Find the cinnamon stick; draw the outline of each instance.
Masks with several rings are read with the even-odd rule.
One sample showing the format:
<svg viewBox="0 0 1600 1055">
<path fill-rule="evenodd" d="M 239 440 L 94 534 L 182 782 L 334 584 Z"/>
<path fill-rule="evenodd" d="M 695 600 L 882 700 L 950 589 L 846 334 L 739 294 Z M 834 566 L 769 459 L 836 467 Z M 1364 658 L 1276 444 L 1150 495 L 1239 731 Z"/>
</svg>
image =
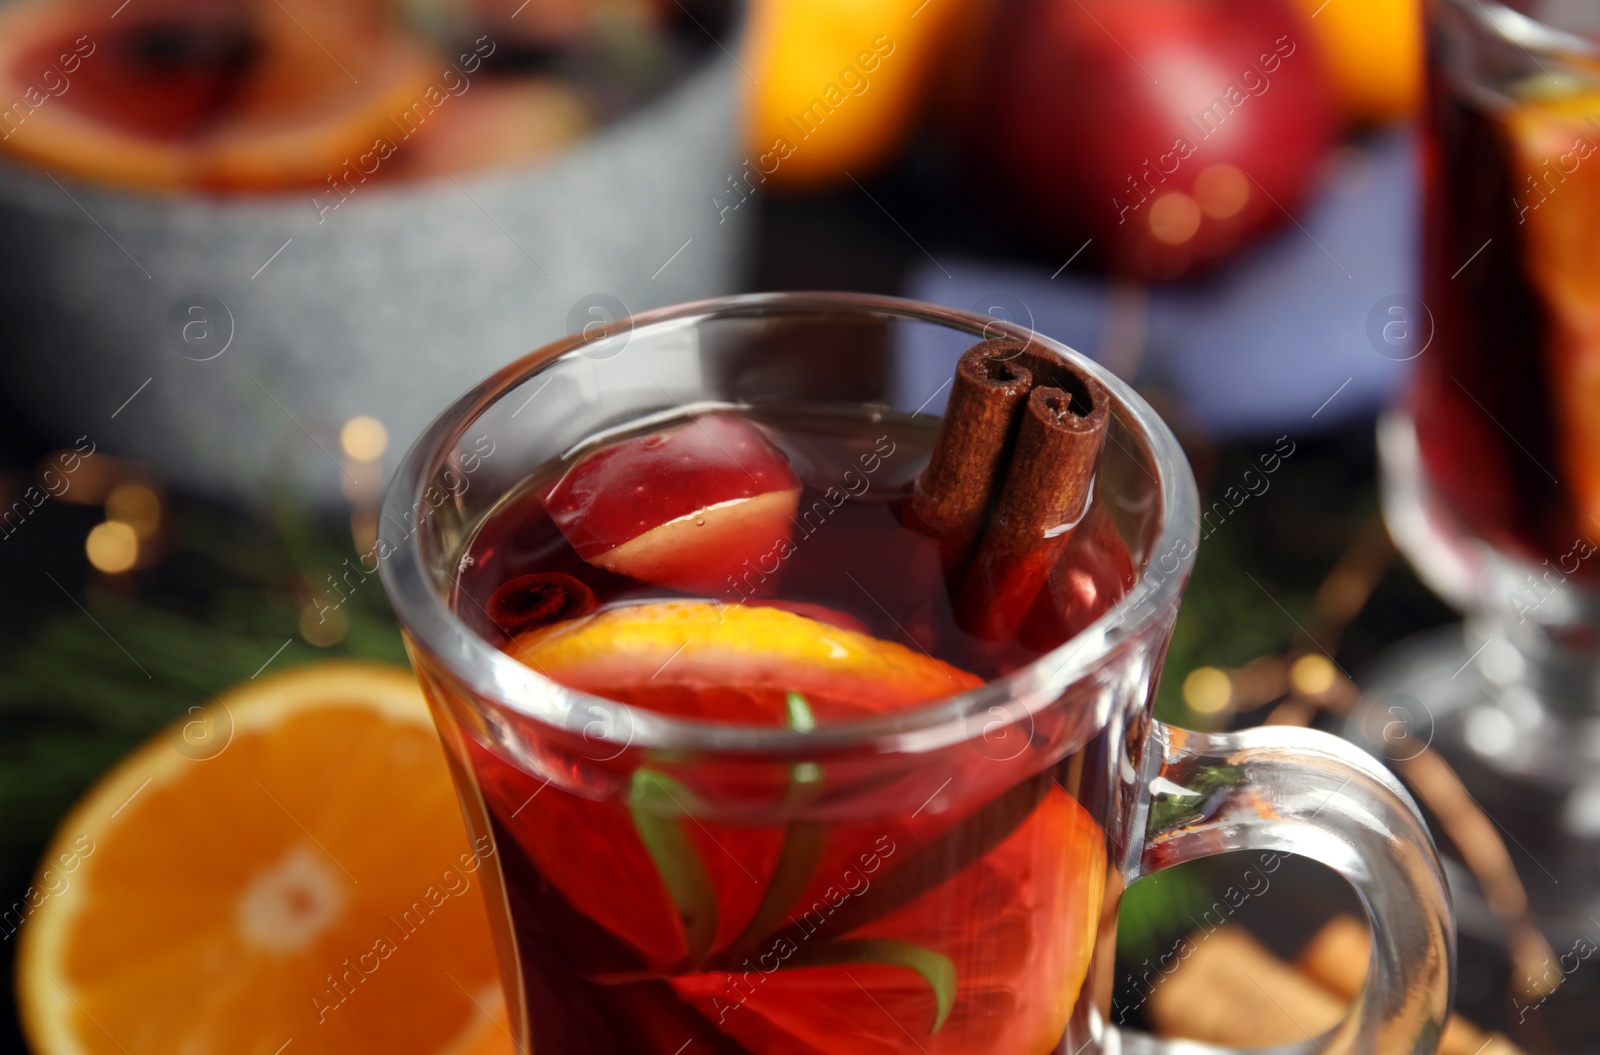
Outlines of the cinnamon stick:
<svg viewBox="0 0 1600 1055">
<path fill-rule="evenodd" d="M 1371 956 L 1370 938 L 1365 924 L 1345 915 L 1331 920 L 1311 939 L 1294 965 L 1288 964 L 1257 942 L 1239 923 L 1227 923 L 1212 931 L 1196 930 L 1162 961 L 1159 974 L 1147 972 L 1148 1013 L 1158 1033 L 1233 1047 L 1257 1048 L 1301 1042 L 1336 1024 L 1365 985 Z M 1439 1041 L 1439 1055 L 1524 1055 L 1502 1034 L 1486 1034 L 1454 1013 L 1448 1018 Z M 1411 1050 L 1400 1043 L 1417 1033 L 1416 1021 L 1400 1019 L 1377 1037 L 1377 1052 Z M 1329 1044 L 1321 1049 L 1331 1055 L 1347 1053 L 1348 1045 Z"/>
<path fill-rule="evenodd" d="M 1366 983 L 1371 956 L 1370 933 L 1365 923 L 1351 916 L 1339 915 L 1328 921 L 1302 950 L 1296 965 L 1301 973 L 1330 992 L 1346 1000 L 1354 1000 Z M 1520 1050 L 1502 1034 L 1486 1034 L 1458 1014 L 1450 1014 L 1439 1041 L 1439 1055 L 1521 1055 Z"/>
<path fill-rule="evenodd" d="M 972 635 L 990 640 L 1015 634 L 1088 507 L 1096 463 L 1109 417 L 1109 399 L 1100 383 L 1071 364 L 1011 339 L 986 340 L 967 350 L 958 361 L 952 392 L 927 469 L 919 480 L 905 519 L 908 525 L 937 539 L 947 579 L 952 585 L 957 621 Z"/>
<path fill-rule="evenodd" d="M 1228 923 L 1211 932 L 1198 931 L 1188 937 L 1162 969 L 1169 973 L 1151 972 L 1146 1008 L 1157 1033 L 1212 1044 L 1254 1049 L 1303 1042 L 1336 1025 L 1345 1014 L 1345 1003 L 1296 971 L 1255 940 L 1241 925 Z"/>
<path fill-rule="evenodd" d="M 593 590 L 574 576 L 556 572 L 543 572 L 523 575 L 509 580 L 494 591 L 484 608 L 493 622 L 507 633 L 513 635 L 529 629 L 585 615 L 595 610 L 599 602 Z"/>
<path fill-rule="evenodd" d="M 1049 384 L 1036 384 L 1029 395 L 1002 490 L 981 542 L 956 591 L 955 611 L 964 629 L 980 638 L 997 639 L 1015 634 L 1086 511 L 1092 496 L 1095 469 L 1109 419 L 1109 396 L 1097 381 L 1066 363 L 1058 363 Z M 1050 367 L 1035 365 L 1032 371 L 1036 376 Z"/>
<path fill-rule="evenodd" d="M 1019 360 L 1025 346 L 1013 341 L 987 340 L 968 349 L 958 360 L 952 390 L 927 469 L 918 481 L 906 518 L 909 525 L 938 540 L 946 574 L 957 572 L 966 564 L 978 539 L 991 504 L 998 493 L 1023 403 L 1034 384 L 1034 374 Z"/>
</svg>

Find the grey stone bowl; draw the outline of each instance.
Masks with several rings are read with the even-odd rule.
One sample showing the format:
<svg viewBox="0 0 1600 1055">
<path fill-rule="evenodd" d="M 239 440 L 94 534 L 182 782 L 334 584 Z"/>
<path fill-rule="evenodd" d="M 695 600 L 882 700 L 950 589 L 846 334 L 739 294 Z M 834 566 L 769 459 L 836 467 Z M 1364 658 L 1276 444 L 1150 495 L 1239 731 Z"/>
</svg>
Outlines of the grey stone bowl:
<svg viewBox="0 0 1600 1055">
<path fill-rule="evenodd" d="M 80 183 L 14 164 L 0 167 L 0 376 L 11 402 L 53 441 L 88 436 L 100 449 L 146 461 L 174 485 L 230 500 L 251 501 L 273 486 L 289 486 L 311 505 L 334 509 L 342 502 L 339 429 L 351 416 L 371 415 L 387 426 L 390 467 L 431 418 L 459 393 L 505 363 L 556 337 L 615 315 L 735 291 L 751 209 L 721 212 L 712 200 L 736 169 L 735 65 L 719 56 L 649 105 L 537 165 L 410 184 L 360 184 L 336 210 L 318 207 L 339 199 L 327 193 L 224 199 L 136 194 Z"/>
</svg>

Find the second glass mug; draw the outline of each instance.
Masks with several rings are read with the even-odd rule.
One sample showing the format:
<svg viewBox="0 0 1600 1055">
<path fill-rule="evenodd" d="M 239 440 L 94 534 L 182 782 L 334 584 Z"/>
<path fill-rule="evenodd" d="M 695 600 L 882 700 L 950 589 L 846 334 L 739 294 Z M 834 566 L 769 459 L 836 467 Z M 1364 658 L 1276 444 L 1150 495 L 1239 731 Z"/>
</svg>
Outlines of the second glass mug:
<svg viewBox="0 0 1600 1055">
<path fill-rule="evenodd" d="M 1068 348 L 1007 323 L 910 301 L 841 294 L 759 294 L 666 308 L 558 341 L 510 365 L 452 404 L 410 450 L 386 499 L 383 579 L 444 741 L 472 837 L 495 841 L 486 889 L 518 1051 L 546 1055 L 839 1052 L 993 1053 L 1007 1055 L 1165 1050 L 1165 1045 L 1109 1021 L 1117 904 L 1128 882 L 1173 864 L 1236 849 L 1296 853 L 1327 865 L 1353 884 L 1375 935 L 1368 985 L 1341 1027 L 1311 1042 L 1328 1051 L 1432 1052 L 1452 998 L 1455 939 L 1448 895 L 1431 840 L 1410 798 L 1380 764 L 1336 737 L 1289 727 L 1200 734 L 1152 720 L 1153 693 L 1199 533 L 1195 480 L 1171 432 L 1127 385 Z M 927 407 L 966 344 L 1006 336 L 1072 361 L 1104 383 L 1114 405 L 1094 486 L 1135 564 L 1135 585 L 1092 625 L 1030 665 L 957 696 L 896 714 L 799 730 L 714 724 L 627 706 L 566 688 L 507 656 L 454 614 L 461 563 L 476 527 L 538 467 L 570 458 L 607 431 L 727 407 L 839 407 L 931 431 Z M 641 870 L 632 828 L 614 823 L 639 807 L 636 777 L 646 767 L 675 781 L 673 802 L 643 805 L 720 854 L 707 871 L 723 922 L 695 943 L 660 887 L 683 879 Z M 825 834 L 813 875 L 774 893 L 777 848 L 804 826 Z M 784 793 L 796 766 L 820 773 L 822 794 L 800 800 Z M 655 955 L 644 935 L 664 932 L 696 956 Z"/>
</svg>

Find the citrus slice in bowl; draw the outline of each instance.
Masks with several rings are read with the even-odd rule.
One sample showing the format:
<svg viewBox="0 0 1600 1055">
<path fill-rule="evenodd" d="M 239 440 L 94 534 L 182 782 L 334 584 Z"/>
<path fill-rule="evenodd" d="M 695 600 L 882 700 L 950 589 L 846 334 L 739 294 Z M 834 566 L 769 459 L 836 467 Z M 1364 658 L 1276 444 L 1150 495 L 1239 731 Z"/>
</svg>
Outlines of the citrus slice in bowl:
<svg viewBox="0 0 1600 1055">
<path fill-rule="evenodd" d="M 298 15 L 281 4 L 228 5 L 199 0 L 171 0 L 120 6 L 95 0 L 25 0 L 0 6 L 0 100 L 0 150 L 48 170 L 129 189 L 252 192 L 314 186 L 330 205 L 362 185 L 398 165 L 387 160 L 446 99 L 437 81 L 442 61 L 398 34 L 339 15 L 340 5 L 300 6 Z"/>
<path fill-rule="evenodd" d="M 338 663 L 303 668 L 236 687 L 138 750 L 99 782 L 64 820 L 46 854 L 20 937 L 17 968 L 18 999 L 26 1034 L 38 1055 L 148 1055 L 203 1051 L 486 1054 L 512 1051 L 480 883 L 496 866 L 490 841 L 469 842 L 431 718 L 409 671 L 377 665 Z"/>
</svg>

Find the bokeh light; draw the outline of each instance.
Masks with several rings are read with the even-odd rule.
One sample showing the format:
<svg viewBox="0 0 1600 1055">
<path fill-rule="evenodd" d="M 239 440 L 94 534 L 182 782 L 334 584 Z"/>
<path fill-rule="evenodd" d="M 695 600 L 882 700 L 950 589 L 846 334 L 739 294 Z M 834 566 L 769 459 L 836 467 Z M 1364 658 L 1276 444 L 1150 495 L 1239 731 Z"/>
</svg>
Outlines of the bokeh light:
<svg viewBox="0 0 1600 1055">
<path fill-rule="evenodd" d="M 140 540 L 146 540 L 154 536 L 160 528 L 162 516 L 162 500 L 156 492 L 143 484 L 125 483 L 115 487 L 106 498 L 105 509 L 107 520 L 128 525 Z"/>
<path fill-rule="evenodd" d="M 1331 661 L 1319 654 L 1309 654 L 1301 657 L 1294 662 L 1290 672 L 1290 680 L 1296 691 L 1306 695 L 1320 695 L 1333 687 L 1336 679 L 1336 670 Z"/>
<path fill-rule="evenodd" d="M 1178 192 L 1170 192 L 1157 199 L 1150 207 L 1148 221 L 1151 233 L 1159 241 L 1167 245 L 1176 246 L 1189 241 L 1198 231 L 1202 219 L 1201 209 L 1192 196 Z"/>
<path fill-rule="evenodd" d="M 298 622 L 298 629 L 301 636 L 307 643 L 320 648 L 331 647 L 344 639 L 348 630 L 348 619 L 340 609 L 326 608 L 319 612 L 319 606 L 314 602 L 308 602 L 302 610 Z"/>
<path fill-rule="evenodd" d="M 387 447 L 388 439 L 387 430 L 377 419 L 367 416 L 358 416 L 348 420 L 341 429 L 340 436 L 341 448 L 347 456 L 358 461 L 371 462 L 381 457 Z"/>
<path fill-rule="evenodd" d="M 1201 210 L 1208 216 L 1215 219 L 1225 219 L 1237 215 L 1250 200 L 1251 190 L 1248 178 L 1242 170 L 1232 164 L 1218 163 L 1204 168 L 1197 177 L 1194 186 L 1194 194 Z"/>
<path fill-rule="evenodd" d="M 1209 715 L 1222 712 L 1229 706 L 1233 695 L 1231 680 L 1225 672 L 1215 667 L 1206 666 L 1195 669 L 1185 678 L 1182 688 L 1183 698 L 1190 709 L 1196 713 Z"/>
<path fill-rule="evenodd" d="M 107 521 L 95 526 L 88 535 L 85 546 L 87 557 L 92 566 L 98 570 L 110 574 L 117 574 L 129 571 L 137 565 L 139 554 L 139 538 L 133 527 L 120 521 Z"/>
</svg>

